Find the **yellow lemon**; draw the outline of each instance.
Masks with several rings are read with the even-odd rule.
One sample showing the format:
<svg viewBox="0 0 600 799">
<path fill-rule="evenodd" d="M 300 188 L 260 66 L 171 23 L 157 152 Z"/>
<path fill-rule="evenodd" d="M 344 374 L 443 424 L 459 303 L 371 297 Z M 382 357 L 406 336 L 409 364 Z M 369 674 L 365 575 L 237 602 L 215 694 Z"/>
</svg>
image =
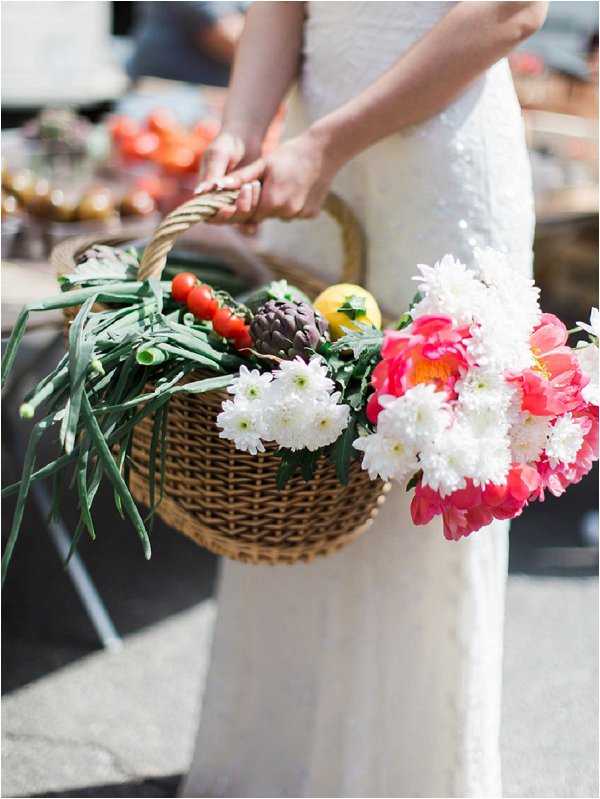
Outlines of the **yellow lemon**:
<svg viewBox="0 0 600 799">
<path fill-rule="evenodd" d="M 351 284 L 337 284 L 329 287 L 322 292 L 313 303 L 315 307 L 328 322 L 331 336 L 333 340 L 340 338 L 345 334 L 343 328 L 351 330 L 359 330 L 357 323 L 371 325 L 377 328 L 381 328 L 382 319 L 380 310 L 372 294 L 362 287 Z"/>
</svg>

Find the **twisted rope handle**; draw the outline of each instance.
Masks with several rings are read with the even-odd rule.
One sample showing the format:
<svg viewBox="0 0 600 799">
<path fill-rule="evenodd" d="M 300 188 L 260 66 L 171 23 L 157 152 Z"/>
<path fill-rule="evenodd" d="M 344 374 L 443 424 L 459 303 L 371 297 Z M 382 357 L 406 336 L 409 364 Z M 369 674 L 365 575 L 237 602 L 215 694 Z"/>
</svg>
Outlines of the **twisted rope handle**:
<svg viewBox="0 0 600 799">
<path fill-rule="evenodd" d="M 158 227 L 145 250 L 139 267 L 138 274 L 140 280 L 161 275 L 168 255 L 178 237 L 198 222 L 207 221 L 222 208 L 234 204 L 237 198 L 239 190 L 213 192 L 195 196 L 168 214 Z M 323 207 L 339 225 L 341 230 L 343 257 L 342 281 L 362 285 L 365 281 L 364 239 L 359 222 L 350 208 L 339 196 L 330 192 Z"/>
</svg>

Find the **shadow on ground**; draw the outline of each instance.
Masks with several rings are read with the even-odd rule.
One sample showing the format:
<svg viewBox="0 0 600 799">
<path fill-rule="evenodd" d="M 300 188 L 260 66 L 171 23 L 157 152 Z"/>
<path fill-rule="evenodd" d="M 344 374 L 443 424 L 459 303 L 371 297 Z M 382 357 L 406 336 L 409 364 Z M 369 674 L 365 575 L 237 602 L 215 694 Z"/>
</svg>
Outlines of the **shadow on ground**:
<svg viewBox="0 0 600 799">
<path fill-rule="evenodd" d="M 65 797 L 108 797 L 117 799 L 121 797 L 175 797 L 182 775 L 171 775 L 166 777 L 156 778 L 143 781 L 136 781 L 78 788 L 71 791 L 67 790 L 34 795 L 38 797 L 48 798 L 53 797 L 60 798 Z"/>
</svg>

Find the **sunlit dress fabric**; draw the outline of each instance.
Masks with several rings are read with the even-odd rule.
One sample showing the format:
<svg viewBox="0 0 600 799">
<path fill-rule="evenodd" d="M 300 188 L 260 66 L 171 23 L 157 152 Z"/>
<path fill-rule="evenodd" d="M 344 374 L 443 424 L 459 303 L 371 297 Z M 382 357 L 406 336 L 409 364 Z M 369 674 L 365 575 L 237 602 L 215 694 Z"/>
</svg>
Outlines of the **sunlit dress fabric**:
<svg viewBox="0 0 600 799">
<path fill-rule="evenodd" d="M 224 560 L 221 567 L 216 628 L 193 761 L 182 791 L 189 797 L 498 797 L 502 796 L 499 745 L 504 597 L 507 563 L 507 524 L 498 522 L 459 542 L 445 541 L 439 521 L 417 528 L 410 522 L 409 495 L 395 487 L 368 533 L 339 553 L 306 565 L 253 567 Z M 508 252 L 513 263 L 526 272 L 531 269 L 534 219 L 529 167 L 520 112 L 505 60 L 492 67 L 443 113 L 386 139 L 358 156 L 337 175 L 332 187 L 353 207 L 367 236 L 368 285 L 389 312 L 400 315 L 413 295 L 415 266 L 451 253 L 470 264 L 476 246 L 492 246 Z M 367 87 L 454 5 L 443 2 L 315 2 L 307 4 L 302 75 L 288 115 L 287 135 L 292 135 Z M 266 224 L 270 250 L 308 264 L 332 282 L 339 278 L 340 244 L 333 222 L 322 218 L 308 222 Z"/>
</svg>

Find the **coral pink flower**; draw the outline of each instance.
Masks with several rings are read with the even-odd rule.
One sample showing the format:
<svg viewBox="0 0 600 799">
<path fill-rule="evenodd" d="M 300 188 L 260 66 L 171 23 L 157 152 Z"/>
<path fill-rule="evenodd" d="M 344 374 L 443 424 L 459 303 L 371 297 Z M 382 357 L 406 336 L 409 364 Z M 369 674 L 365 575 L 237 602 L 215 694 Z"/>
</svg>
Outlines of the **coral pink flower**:
<svg viewBox="0 0 600 799">
<path fill-rule="evenodd" d="M 536 415 L 545 415 L 554 416 L 582 407 L 581 389 L 589 382 L 589 378 L 584 375 L 574 351 L 566 345 L 568 335 L 565 325 L 553 314 L 542 314 L 539 325 L 534 329 L 530 339 L 532 352 L 536 362 L 534 367 L 526 370 L 512 379 L 520 388 L 522 396 L 522 409 Z"/>
<path fill-rule="evenodd" d="M 596 406 L 589 405 L 572 416 L 584 427 L 584 440 L 573 464 L 560 464 L 552 469 L 545 454 L 537 465 L 540 478 L 540 485 L 538 491 L 538 499 L 543 501 L 546 488 L 555 496 L 561 496 L 570 484 L 579 482 L 591 469 L 599 454 L 599 433 L 598 410 Z"/>
<path fill-rule="evenodd" d="M 411 506 L 411 514 L 414 524 L 419 525 L 427 524 L 437 515 L 442 515 L 444 535 L 448 540 L 458 540 L 488 525 L 495 519 L 512 519 L 519 515 L 531 499 L 538 496 L 542 480 L 537 470 L 528 464 L 512 464 L 506 483 L 500 486 L 489 484 L 483 489 L 473 485 L 472 481 L 467 481 L 467 486 L 443 498 L 429 487 L 417 484 Z"/>
<path fill-rule="evenodd" d="M 440 390 L 447 390 L 452 396 L 454 384 L 468 365 L 466 343 L 469 333 L 468 327 L 455 328 L 449 316 L 421 316 L 407 328 L 401 331 L 385 330 L 382 352 L 382 360 L 373 371 L 372 384 L 378 394 L 388 394 L 401 397 L 409 388 L 421 383 L 432 383 Z"/>
</svg>

